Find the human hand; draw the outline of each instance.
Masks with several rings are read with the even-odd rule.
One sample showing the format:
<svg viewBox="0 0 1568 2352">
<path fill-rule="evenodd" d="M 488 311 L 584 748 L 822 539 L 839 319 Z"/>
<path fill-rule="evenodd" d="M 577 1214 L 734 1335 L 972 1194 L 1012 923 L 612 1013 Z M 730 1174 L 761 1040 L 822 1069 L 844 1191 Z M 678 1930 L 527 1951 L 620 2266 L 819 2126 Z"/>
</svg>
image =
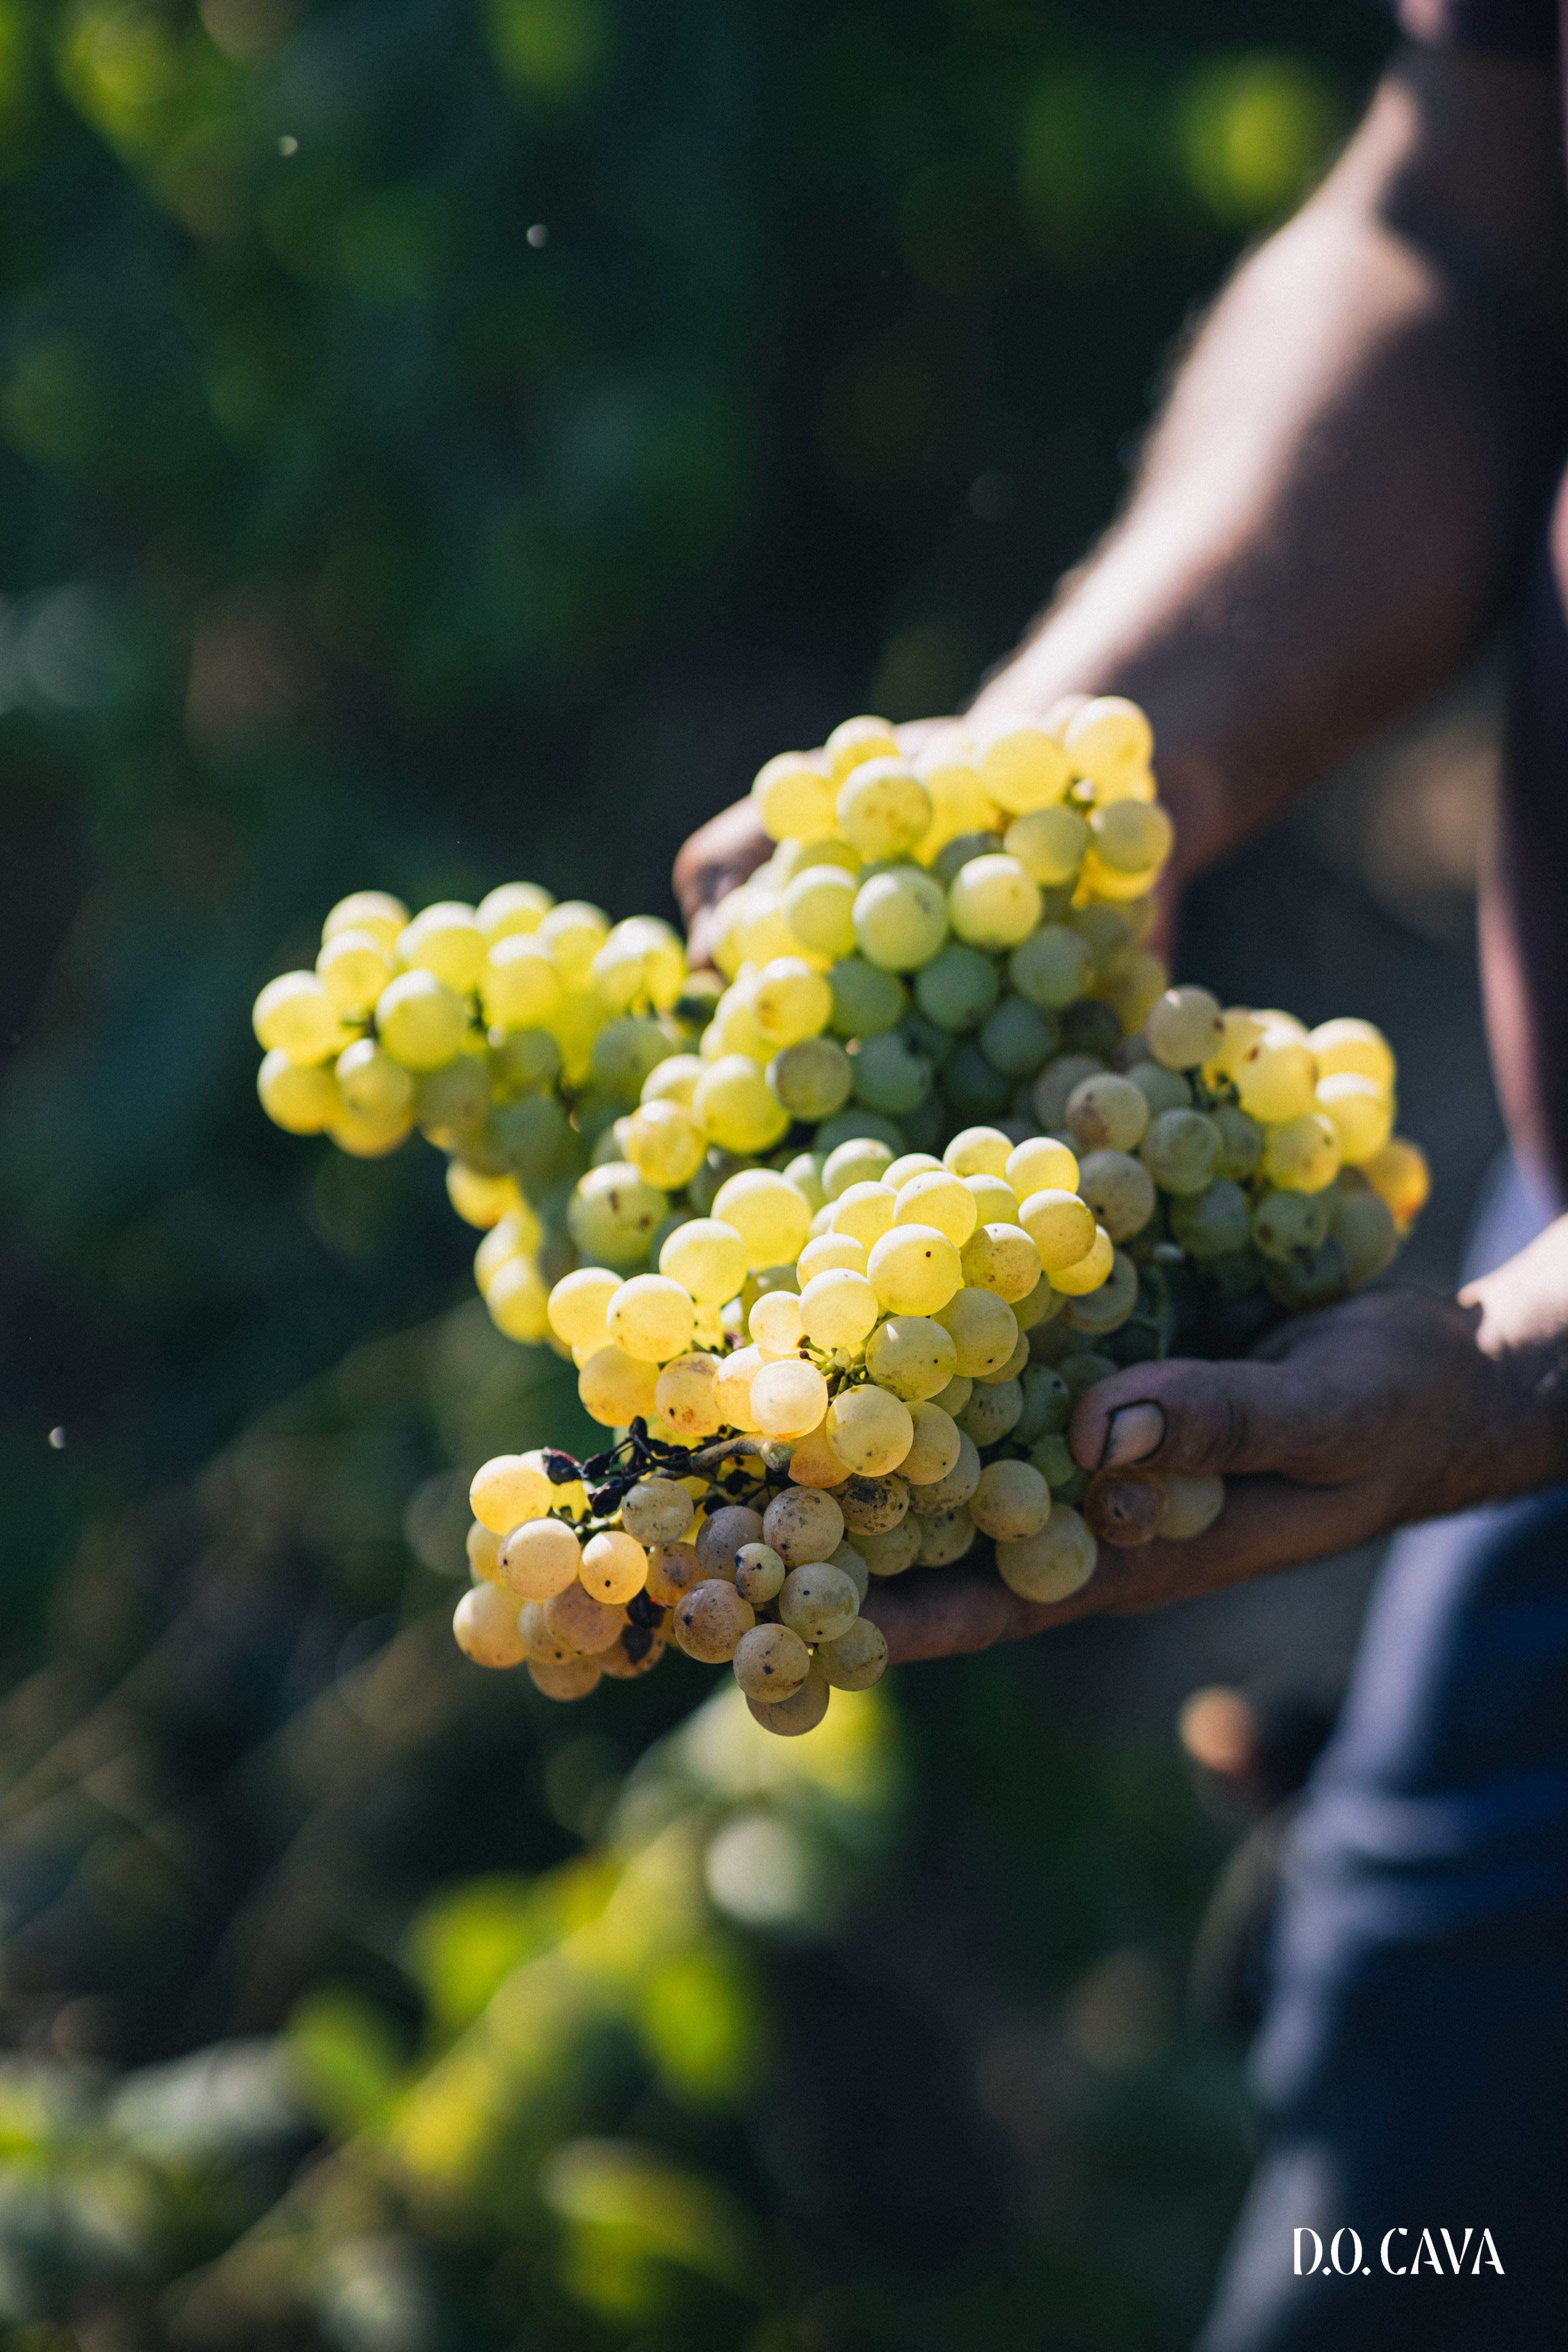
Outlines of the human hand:
<svg viewBox="0 0 1568 2352">
<path fill-rule="evenodd" d="M 1119 1549 L 1101 1542 L 1096 1572 L 1080 1592 L 1058 1604 L 1029 1603 L 1010 1592 L 989 1563 L 908 1575 L 874 1588 L 866 1612 L 883 1628 L 894 1660 L 913 1660 L 980 1649 L 1097 1613 L 1139 1613 L 1367 1542 L 1403 1524 L 1521 1491 L 1564 1474 L 1562 1415 L 1511 1341 L 1507 1317 L 1483 1284 L 1458 1304 L 1408 1291 L 1374 1292 L 1280 1327 L 1248 1360 L 1217 1362 L 1176 1360 L 1131 1367 L 1099 1383 L 1079 1400 L 1068 1431 L 1073 1454 L 1084 1469 L 1149 1468 L 1226 1475 L 1224 1511 L 1201 1537 Z"/>
<path fill-rule="evenodd" d="M 673 887 L 686 924 L 689 961 L 695 966 L 710 961 L 710 916 L 721 898 L 748 878 L 768 858 L 773 847 L 748 795 L 720 813 L 688 838 L 678 856 L 673 873 Z M 953 723 L 951 719 L 929 719 L 905 723 L 895 730 L 901 750 L 911 757 L 933 733 Z"/>
</svg>

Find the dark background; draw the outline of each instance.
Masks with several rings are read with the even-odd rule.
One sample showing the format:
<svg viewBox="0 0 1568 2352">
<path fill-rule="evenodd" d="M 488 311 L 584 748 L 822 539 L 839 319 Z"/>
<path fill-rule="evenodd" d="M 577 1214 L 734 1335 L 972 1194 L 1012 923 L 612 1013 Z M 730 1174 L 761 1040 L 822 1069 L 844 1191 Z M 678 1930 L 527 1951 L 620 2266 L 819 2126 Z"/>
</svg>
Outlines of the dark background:
<svg viewBox="0 0 1568 2352">
<path fill-rule="evenodd" d="M 1241 247 L 1292 203 L 1356 116 L 1386 34 L 1357 0 L 1252 7 L 879 0 L 847 7 L 590 0 L 0 2 L 0 1376 L 5 1391 L 0 1853 L 0 2321 L 29 2352 L 198 2346 L 854 2352 L 1041 2341 L 1075 2352 L 1185 2345 L 1246 2170 L 1237 2049 L 1184 2007 L 1193 1934 L 1242 1812 L 1183 1758 L 1173 1710 L 1202 1682 L 1332 1708 L 1373 1562 L 1340 1562 L 1144 1624 L 1088 1626 L 1036 1651 L 902 1674 L 815 1765 L 657 1756 L 623 1777 L 712 1686 L 684 1662 L 566 1712 L 461 1665 L 448 1642 L 468 1472 L 485 1452 L 576 1431 L 560 1367 L 490 1332 L 430 1151 L 365 1166 L 269 1129 L 255 1104 L 248 1004 L 261 979 L 310 957 L 324 908 L 353 886 L 427 900 L 523 874 L 622 913 L 665 910 L 675 847 L 770 754 L 866 708 L 900 719 L 954 706 L 1112 513 L 1173 347 Z M 1402 1055 L 1403 1123 L 1433 1154 L 1438 1194 L 1405 1272 L 1444 1282 L 1497 1134 L 1470 967 L 1471 878 L 1489 794 L 1491 684 L 1480 677 L 1192 896 L 1179 961 L 1226 996 L 1379 1019 Z M 615 1954 L 560 1938 L 618 1885 Z M 685 1855 L 684 1895 L 656 1895 L 649 1853 Z"/>
</svg>

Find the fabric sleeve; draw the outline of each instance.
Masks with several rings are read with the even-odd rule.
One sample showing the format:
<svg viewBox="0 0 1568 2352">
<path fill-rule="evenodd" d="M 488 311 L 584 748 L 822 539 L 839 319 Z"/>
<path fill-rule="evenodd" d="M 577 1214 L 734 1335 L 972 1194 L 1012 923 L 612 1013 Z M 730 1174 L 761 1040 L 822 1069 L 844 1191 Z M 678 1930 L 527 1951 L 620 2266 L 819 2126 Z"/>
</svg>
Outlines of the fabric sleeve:
<svg viewBox="0 0 1568 2352">
<path fill-rule="evenodd" d="M 1407 38 L 1430 45 L 1467 47 L 1543 58 L 1554 58 L 1559 46 L 1559 15 L 1557 0 L 1394 0 L 1393 12 Z"/>
</svg>

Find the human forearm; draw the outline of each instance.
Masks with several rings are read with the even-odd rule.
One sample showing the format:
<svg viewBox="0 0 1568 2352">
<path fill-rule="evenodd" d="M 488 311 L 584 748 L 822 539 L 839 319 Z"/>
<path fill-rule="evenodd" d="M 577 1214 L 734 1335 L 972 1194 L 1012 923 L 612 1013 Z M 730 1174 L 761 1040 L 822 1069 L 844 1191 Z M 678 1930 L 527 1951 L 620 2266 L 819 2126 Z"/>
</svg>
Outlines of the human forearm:
<svg viewBox="0 0 1568 2352">
<path fill-rule="evenodd" d="M 1490 60 L 1418 56 L 1404 62 L 1323 191 L 1244 267 L 1204 328 L 1152 438 L 1128 513 L 976 702 L 982 720 L 1020 709 L 1040 713 L 1068 690 L 1122 691 L 1146 705 L 1156 721 L 1163 789 L 1175 808 L 1182 866 L 1199 866 L 1268 816 L 1299 787 L 1447 676 L 1482 639 L 1506 601 L 1562 430 L 1564 383 L 1558 298 L 1563 205 L 1556 97 L 1545 74 Z"/>
</svg>

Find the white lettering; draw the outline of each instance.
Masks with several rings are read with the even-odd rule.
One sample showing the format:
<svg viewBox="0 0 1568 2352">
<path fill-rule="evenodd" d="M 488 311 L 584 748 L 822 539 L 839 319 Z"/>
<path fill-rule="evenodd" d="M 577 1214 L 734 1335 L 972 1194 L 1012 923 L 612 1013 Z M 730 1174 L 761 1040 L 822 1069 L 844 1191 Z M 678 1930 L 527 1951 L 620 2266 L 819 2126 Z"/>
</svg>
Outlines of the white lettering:
<svg viewBox="0 0 1568 2352">
<path fill-rule="evenodd" d="M 1322 2242 L 1315 2231 L 1309 2228 L 1297 2228 L 1294 2231 L 1294 2274 L 1299 2276 L 1313 2274 L 1321 2266 L 1323 2257 Z M 1312 2241 L 1312 2258 L 1309 2267 L 1304 2273 L 1302 2266 L 1302 2242 L 1305 2238 Z"/>
<path fill-rule="evenodd" d="M 1420 2241 L 1411 2265 L 1412 2275 L 1417 2273 L 1424 2268 L 1424 2256 L 1426 2266 L 1438 2274 L 1442 2275 L 1442 2266 L 1429 2229 L 1423 2229 Z"/>
<path fill-rule="evenodd" d="M 1334 2271 L 1342 2276 L 1349 2275 L 1359 2270 L 1362 2264 L 1363 2248 L 1358 2233 L 1348 2226 L 1336 2231 L 1331 2244 L 1330 2253 Z M 1342 2263 L 1340 2257 L 1341 2241 L 1346 2238 L 1351 2240 L 1353 2251 L 1351 2262 L 1347 2264 Z"/>
<path fill-rule="evenodd" d="M 1472 2276 L 1479 2276 L 1482 2261 L 1487 2260 L 1497 2275 L 1504 2275 L 1504 2271 L 1489 2230 L 1483 2228 L 1475 2263 L 1472 2269 Z"/>
<path fill-rule="evenodd" d="M 1381 2260 L 1385 2272 L 1392 2275 L 1400 2276 L 1407 2274 L 1408 2265 L 1394 2266 L 1390 2261 L 1389 2251 L 1391 2239 L 1395 2235 L 1404 2236 L 1409 2234 L 1406 2229 L 1400 2227 L 1390 2230 L 1384 2233 L 1381 2246 Z"/>
<path fill-rule="evenodd" d="M 1449 2259 L 1451 2273 L 1457 2277 L 1459 2273 L 1461 2264 L 1470 2239 L 1474 2234 L 1473 2228 L 1467 2228 L 1459 2249 L 1457 2254 L 1447 2227 L 1442 2227 L 1439 2232 Z"/>
</svg>

